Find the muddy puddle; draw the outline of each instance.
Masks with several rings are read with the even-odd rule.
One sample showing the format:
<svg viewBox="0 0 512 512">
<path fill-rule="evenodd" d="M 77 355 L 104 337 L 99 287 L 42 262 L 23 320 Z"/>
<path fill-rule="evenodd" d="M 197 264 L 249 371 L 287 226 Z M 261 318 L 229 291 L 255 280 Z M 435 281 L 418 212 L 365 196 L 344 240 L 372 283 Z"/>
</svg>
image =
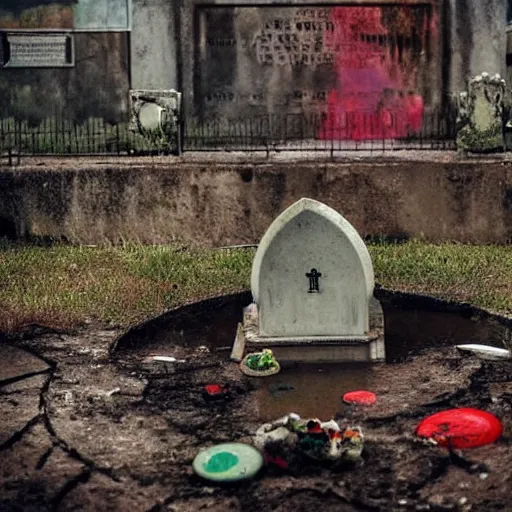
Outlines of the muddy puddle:
<svg viewBox="0 0 512 512">
<path fill-rule="evenodd" d="M 141 371 L 140 363 L 147 355 L 165 355 L 192 362 L 190 366 L 177 364 L 173 371 L 178 373 L 228 363 L 237 323 L 241 321 L 242 311 L 252 298 L 247 292 L 186 306 L 136 327 L 121 336 L 114 348 L 113 355 L 127 366 Z M 396 365 L 400 372 L 404 372 L 408 360 L 425 351 L 436 351 L 462 343 L 482 343 L 501 347 L 508 332 L 507 326 L 491 316 L 470 307 L 447 305 L 433 299 L 421 299 L 382 293 L 380 299 L 385 314 L 386 365 L 392 367 Z M 305 364 L 286 364 L 278 375 L 269 377 L 247 379 L 254 390 L 252 396 L 254 407 L 253 416 L 260 421 L 269 421 L 294 411 L 303 417 L 317 417 L 322 420 L 344 416 L 348 406 L 342 402 L 344 392 L 361 389 L 373 391 L 382 386 L 377 369 L 380 365 L 358 363 L 342 364 Z M 166 378 L 161 373 L 157 378 Z"/>
<path fill-rule="evenodd" d="M 316 417 L 323 421 L 343 415 L 345 406 L 342 401 L 343 394 L 349 391 L 360 389 L 372 390 L 374 378 L 369 365 L 363 364 L 302 364 L 283 368 L 279 374 L 261 379 L 251 379 L 256 389 L 253 396 L 257 407 L 254 414 L 263 422 L 271 421 L 294 411 L 302 417 Z"/>
<path fill-rule="evenodd" d="M 384 313 L 387 363 L 400 362 L 429 348 L 446 347 L 464 343 L 478 343 L 502 347 L 504 339 L 509 339 L 512 320 L 507 320 L 465 304 L 451 304 L 434 298 L 377 289 L 375 295 L 380 300 Z M 228 356 L 234 340 L 237 324 L 242 321 L 243 308 L 252 302 L 250 291 L 236 294 L 223 296 L 178 308 L 130 329 L 121 336 L 111 349 L 111 355 L 124 354 L 134 351 L 141 354 L 156 353 L 171 355 L 179 347 L 190 349 L 203 345 L 209 347 L 211 351 Z"/>
</svg>

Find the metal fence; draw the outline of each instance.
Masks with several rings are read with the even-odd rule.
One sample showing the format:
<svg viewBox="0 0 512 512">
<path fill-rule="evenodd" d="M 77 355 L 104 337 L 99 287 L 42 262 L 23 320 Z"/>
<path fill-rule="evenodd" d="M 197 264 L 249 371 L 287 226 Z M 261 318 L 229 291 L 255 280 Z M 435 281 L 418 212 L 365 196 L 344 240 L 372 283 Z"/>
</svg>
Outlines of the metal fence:
<svg viewBox="0 0 512 512">
<path fill-rule="evenodd" d="M 182 145 L 179 140 L 170 140 L 166 137 L 146 137 L 131 130 L 128 123 L 109 124 L 102 118 L 90 119 L 83 123 L 73 122 L 58 115 L 43 119 L 38 125 L 31 124 L 27 121 L 11 118 L 0 120 L 0 156 L 6 157 L 10 160 L 25 156 L 36 155 L 61 156 L 74 156 L 156 154 L 169 154 L 178 152 Z"/>
<path fill-rule="evenodd" d="M 413 149 L 448 150 L 455 149 L 456 125 L 456 112 L 453 108 L 426 112 L 420 118 L 412 119 L 401 112 L 344 112 L 334 115 L 277 114 L 241 119 L 186 119 L 173 136 L 155 133 L 145 136 L 130 129 L 129 123 L 109 124 L 102 119 L 90 119 L 83 123 L 69 121 L 58 115 L 43 119 L 39 124 L 11 117 L 0 120 L 0 156 L 14 164 L 21 157 L 35 155 L 71 156 L 76 155 L 120 155 L 179 154 L 183 151 L 235 151 L 260 152 L 291 151 L 336 153 L 346 151 L 365 151 L 376 152 Z"/>
<path fill-rule="evenodd" d="M 234 120 L 223 119 L 210 121 L 191 120 L 185 124 L 183 140 L 185 151 L 312 151 L 333 153 L 343 151 L 385 151 L 415 149 L 447 150 L 455 148 L 457 111 L 453 110 L 428 112 L 413 122 L 400 112 L 375 113 L 371 112 L 345 112 L 329 117 L 321 114 L 313 115 L 294 114 L 274 115 Z"/>
</svg>

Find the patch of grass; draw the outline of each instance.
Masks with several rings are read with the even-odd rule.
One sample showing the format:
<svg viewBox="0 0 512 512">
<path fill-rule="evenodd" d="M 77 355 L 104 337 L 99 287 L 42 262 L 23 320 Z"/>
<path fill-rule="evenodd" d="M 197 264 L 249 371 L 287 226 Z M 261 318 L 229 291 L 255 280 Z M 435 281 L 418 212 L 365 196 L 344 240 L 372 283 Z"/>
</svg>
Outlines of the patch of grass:
<svg viewBox="0 0 512 512">
<path fill-rule="evenodd" d="M 512 246 L 501 246 L 489 245 L 483 246 L 449 243 L 436 245 L 413 240 L 402 244 L 376 244 L 369 246 L 377 281 L 383 286 L 387 288 L 426 294 L 459 301 L 468 302 L 489 310 L 506 314 L 512 313 Z"/>
<path fill-rule="evenodd" d="M 155 247 L 129 244 L 123 247 L 84 247 L 57 245 L 50 247 L 41 247 L 10 244 L 4 240 L 0 244 L 0 331 L 14 331 L 29 323 L 37 323 L 60 328 L 69 328 L 87 321 L 127 325 L 191 300 L 248 288 L 253 251 L 243 250 L 202 250 L 182 249 L 170 246 Z"/>
<path fill-rule="evenodd" d="M 85 247 L 58 245 L 47 247 L 20 245 L 0 240 L 0 331 L 14 331 L 27 324 L 36 323 L 67 329 L 89 321 L 125 326 L 189 301 L 248 288 L 254 249 L 192 249 L 175 246 L 147 246 L 128 244 L 121 247 Z M 474 246 L 458 244 L 433 245 L 416 240 L 400 244 L 369 244 L 377 281 L 387 288 L 428 294 L 450 299 L 469 302 L 487 309 L 507 314 L 512 314 L 512 246 Z"/>
</svg>

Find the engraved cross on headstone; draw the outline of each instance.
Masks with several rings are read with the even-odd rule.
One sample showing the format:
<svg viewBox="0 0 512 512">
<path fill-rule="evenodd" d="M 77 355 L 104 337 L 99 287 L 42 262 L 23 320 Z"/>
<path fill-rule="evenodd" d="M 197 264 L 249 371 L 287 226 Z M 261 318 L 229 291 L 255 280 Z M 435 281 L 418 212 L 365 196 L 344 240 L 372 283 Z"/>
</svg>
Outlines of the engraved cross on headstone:
<svg viewBox="0 0 512 512">
<path fill-rule="evenodd" d="M 309 288 L 308 293 L 318 293 L 319 291 L 319 278 L 323 275 L 316 270 L 318 269 L 312 268 L 310 273 L 306 273 L 306 276 L 309 280 Z"/>
</svg>

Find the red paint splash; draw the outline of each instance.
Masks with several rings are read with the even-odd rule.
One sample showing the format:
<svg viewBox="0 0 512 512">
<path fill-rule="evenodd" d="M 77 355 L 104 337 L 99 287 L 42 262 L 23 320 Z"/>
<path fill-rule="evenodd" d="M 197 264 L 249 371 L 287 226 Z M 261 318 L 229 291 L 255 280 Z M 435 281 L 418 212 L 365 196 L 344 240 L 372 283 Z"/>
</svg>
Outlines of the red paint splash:
<svg viewBox="0 0 512 512">
<path fill-rule="evenodd" d="M 425 48 L 428 31 L 432 30 L 426 15 L 422 29 L 418 31 L 410 9 L 406 7 L 395 7 L 386 12 L 396 28 L 394 34 L 383 22 L 386 7 L 336 7 L 330 11 L 334 29 L 324 34 L 323 41 L 324 47 L 331 49 L 335 56 L 336 88 L 329 92 L 326 107 L 326 114 L 319 135 L 320 139 L 351 140 L 390 139 L 406 137 L 421 130 L 423 121 L 424 105 L 422 96 L 416 93 L 419 69 L 413 53 L 420 48 Z"/>
</svg>

